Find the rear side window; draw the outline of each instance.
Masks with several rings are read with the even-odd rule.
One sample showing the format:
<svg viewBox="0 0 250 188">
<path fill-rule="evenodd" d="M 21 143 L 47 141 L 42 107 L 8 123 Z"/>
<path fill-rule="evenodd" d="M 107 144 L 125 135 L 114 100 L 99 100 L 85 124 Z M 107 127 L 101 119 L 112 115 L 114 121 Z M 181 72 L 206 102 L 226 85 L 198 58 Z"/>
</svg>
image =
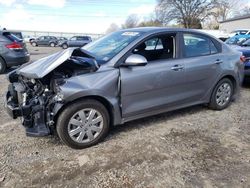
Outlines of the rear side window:
<svg viewBox="0 0 250 188">
<path fill-rule="evenodd" d="M 76 38 L 78 39 L 76 40 L 89 40 L 89 38 L 88 37 L 80 36 Z"/>
<path fill-rule="evenodd" d="M 184 49 L 185 57 L 191 57 L 202 56 L 207 55 L 214 54 L 218 53 L 218 50 L 213 42 L 208 38 L 200 35 L 192 34 L 184 34 Z"/>
</svg>

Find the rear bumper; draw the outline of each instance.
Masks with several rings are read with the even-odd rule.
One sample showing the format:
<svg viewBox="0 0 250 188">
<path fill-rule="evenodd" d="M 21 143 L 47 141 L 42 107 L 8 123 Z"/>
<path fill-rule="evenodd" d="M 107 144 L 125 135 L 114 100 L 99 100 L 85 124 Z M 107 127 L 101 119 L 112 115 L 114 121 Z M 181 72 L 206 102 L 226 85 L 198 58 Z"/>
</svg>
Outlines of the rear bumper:
<svg viewBox="0 0 250 188">
<path fill-rule="evenodd" d="M 30 61 L 30 54 L 23 54 L 21 55 L 9 56 L 5 57 L 7 67 L 15 66 L 20 65 L 21 65 Z"/>
</svg>

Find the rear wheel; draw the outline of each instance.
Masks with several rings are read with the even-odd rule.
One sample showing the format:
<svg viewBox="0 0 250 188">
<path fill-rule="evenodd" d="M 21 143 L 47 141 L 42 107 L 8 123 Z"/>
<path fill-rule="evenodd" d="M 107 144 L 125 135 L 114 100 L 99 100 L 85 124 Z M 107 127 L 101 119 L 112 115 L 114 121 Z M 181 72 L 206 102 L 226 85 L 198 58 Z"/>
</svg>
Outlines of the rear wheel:
<svg viewBox="0 0 250 188">
<path fill-rule="evenodd" d="M 32 42 L 31 44 L 34 48 L 35 46 L 36 48 L 37 44 L 36 42 Z"/>
<path fill-rule="evenodd" d="M 102 104 L 97 101 L 93 100 L 84 100 L 79 102 L 75 103 L 67 107 L 60 115 L 57 122 L 57 132 L 62 141 L 67 145 L 72 148 L 77 149 L 82 149 L 96 144 L 106 137 L 109 129 L 109 115 L 107 110 Z"/>
<path fill-rule="evenodd" d="M 6 70 L 6 64 L 4 60 L 0 57 L 0 74 L 4 73 Z"/>
<path fill-rule="evenodd" d="M 217 84 L 212 94 L 211 99 L 209 105 L 210 108 L 216 110 L 222 110 L 228 107 L 231 101 L 232 101 L 232 97 L 233 95 L 234 89 L 232 81 L 227 78 L 223 78 L 225 79 L 220 80 Z"/>
</svg>

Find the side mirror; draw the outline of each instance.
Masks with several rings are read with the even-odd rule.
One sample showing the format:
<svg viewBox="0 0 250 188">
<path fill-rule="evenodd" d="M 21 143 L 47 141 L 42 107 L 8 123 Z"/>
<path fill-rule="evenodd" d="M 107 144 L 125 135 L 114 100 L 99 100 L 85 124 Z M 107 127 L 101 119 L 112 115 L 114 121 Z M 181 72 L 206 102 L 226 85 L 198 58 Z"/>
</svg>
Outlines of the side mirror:
<svg viewBox="0 0 250 188">
<path fill-rule="evenodd" d="M 126 59 L 124 64 L 122 65 L 125 66 L 145 66 L 147 64 L 147 60 L 144 56 L 137 54 L 133 54 L 131 55 Z"/>
</svg>

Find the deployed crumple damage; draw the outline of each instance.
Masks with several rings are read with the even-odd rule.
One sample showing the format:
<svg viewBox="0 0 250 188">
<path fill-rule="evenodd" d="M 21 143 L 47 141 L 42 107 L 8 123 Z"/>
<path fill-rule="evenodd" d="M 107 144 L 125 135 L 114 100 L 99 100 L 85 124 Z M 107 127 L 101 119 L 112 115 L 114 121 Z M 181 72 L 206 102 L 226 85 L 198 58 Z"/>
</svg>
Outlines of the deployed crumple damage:
<svg viewBox="0 0 250 188">
<path fill-rule="evenodd" d="M 71 78 L 75 78 L 91 72 L 95 72 L 99 69 L 99 65 L 93 56 L 88 52 L 79 48 L 72 48 L 65 50 L 31 63 L 26 64 L 16 70 L 9 73 L 7 77 L 10 82 L 8 91 L 6 95 L 6 104 L 9 108 L 8 113 L 15 119 L 18 117 L 22 117 L 22 123 L 26 129 L 26 134 L 30 136 L 43 136 L 51 134 L 53 129 L 55 114 L 55 108 L 61 107 L 66 101 L 63 96 L 60 88 Z"/>
<path fill-rule="evenodd" d="M 37 79 L 42 78 L 47 75 L 58 67 L 66 61 L 71 57 L 73 56 L 80 57 L 85 57 L 85 60 L 91 60 L 98 70 L 99 67 L 93 56 L 88 52 L 82 49 L 78 48 L 70 48 L 65 50 L 64 50 L 38 60 L 32 63 L 29 63 L 24 65 L 18 69 L 17 68 L 16 73 L 23 76 L 27 78 L 32 78 Z"/>
</svg>

